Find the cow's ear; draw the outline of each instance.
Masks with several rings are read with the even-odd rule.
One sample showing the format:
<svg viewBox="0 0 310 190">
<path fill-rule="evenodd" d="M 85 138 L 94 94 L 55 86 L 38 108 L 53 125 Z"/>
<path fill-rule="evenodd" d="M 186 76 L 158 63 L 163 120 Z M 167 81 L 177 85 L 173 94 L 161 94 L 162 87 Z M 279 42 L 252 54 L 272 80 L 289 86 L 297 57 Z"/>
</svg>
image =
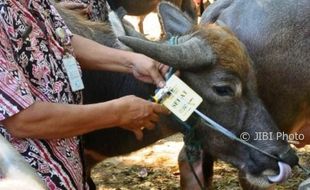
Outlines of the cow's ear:
<svg viewBox="0 0 310 190">
<path fill-rule="evenodd" d="M 169 37 L 176 35 L 183 35 L 190 31 L 194 25 L 194 21 L 188 16 L 175 6 L 173 4 L 165 2 L 163 2 L 159 4 L 158 8 L 158 12 L 160 17 L 160 21 L 163 27 L 165 34 Z"/>
</svg>

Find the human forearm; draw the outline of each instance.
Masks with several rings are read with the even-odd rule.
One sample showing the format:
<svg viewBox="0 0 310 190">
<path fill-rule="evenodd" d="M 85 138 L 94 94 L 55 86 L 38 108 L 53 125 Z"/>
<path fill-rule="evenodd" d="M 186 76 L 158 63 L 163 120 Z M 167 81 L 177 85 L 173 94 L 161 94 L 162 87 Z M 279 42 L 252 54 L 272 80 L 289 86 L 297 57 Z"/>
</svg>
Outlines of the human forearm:
<svg viewBox="0 0 310 190">
<path fill-rule="evenodd" d="M 131 60 L 134 53 L 124 51 L 104 46 L 96 42 L 87 39 L 78 35 L 74 35 L 72 39 L 72 44 L 77 58 L 80 64 L 83 69 L 100 70 L 104 70 L 120 72 L 132 72 L 132 62 Z"/>
<path fill-rule="evenodd" d="M 69 137 L 79 135 L 99 129 L 119 126 L 136 134 L 137 138 L 142 138 L 141 128 L 153 128 L 159 118 L 158 114 L 163 113 L 168 114 L 167 110 L 160 105 L 145 100 L 134 96 L 127 96 L 102 103 L 83 105 L 77 105 L 61 104 L 41 102 L 37 102 L 13 116 L 6 119 L 1 122 L 4 126 L 13 136 L 21 138 L 29 138 L 52 139 Z"/>
<path fill-rule="evenodd" d="M 168 71 L 168 67 L 144 55 L 126 51 L 110 48 L 102 45 L 96 42 L 87 39 L 78 35 L 74 35 L 72 39 L 72 44 L 77 58 L 82 68 L 82 69 L 101 70 L 132 73 L 136 78 L 144 82 L 153 83 L 159 87 L 163 87 L 164 83 L 163 75 Z"/>
<path fill-rule="evenodd" d="M 10 133 L 14 136 L 22 138 L 39 138 L 44 139 L 61 138 L 79 135 L 101 128 L 106 128 L 114 126 L 118 124 L 118 118 L 113 109 L 114 107 L 115 101 L 105 102 L 106 103 L 87 105 L 76 105 L 60 104 L 37 102 L 14 116 L 3 121 L 4 126 L 8 129 Z"/>
</svg>

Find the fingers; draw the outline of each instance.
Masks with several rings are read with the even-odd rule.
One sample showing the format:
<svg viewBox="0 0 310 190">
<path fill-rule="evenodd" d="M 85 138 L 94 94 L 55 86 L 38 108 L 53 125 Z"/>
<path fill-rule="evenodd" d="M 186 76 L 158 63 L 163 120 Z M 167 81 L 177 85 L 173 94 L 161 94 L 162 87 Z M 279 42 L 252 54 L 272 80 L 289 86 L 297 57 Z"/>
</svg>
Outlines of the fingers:
<svg viewBox="0 0 310 190">
<path fill-rule="evenodd" d="M 146 118 L 143 119 L 138 121 L 133 124 L 123 127 L 124 128 L 133 132 L 138 140 L 142 140 L 143 138 L 143 130 L 146 129 L 151 130 L 155 128 L 156 124 L 159 120 L 159 116 L 156 114 L 152 114 Z"/>
<path fill-rule="evenodd" d="M 180 77 L 181 73 L 180 74 L 180 70 L 177 70 L 174 74 L 179 77 Z"/>
<path fill-rule="evenodd" d="M 150 72 L 150 74 L 157 87 L 162 88 L 165 86 L 165 81 L 162 76 L 158 71 L 159 70 L 154 70 Z"/>
<path fill-rule="evenodd" d="M 149 76 L 147 75 L 143 75 L 138 73 L 134 73 L 134 76 L 138 79 L 144 82 L 149 83 L 153 83 L 153 79 Z"/>
<path fill-rule="evenodd" d="M 126 114 L 122 114 L 122 118 L 119 123 L 120 126 L 125 129 L 132 131 L 139 140 L 141 140 L 143 136 L 142 130 L 145 128 L 148 129 L 153 129 L 158 121 L 160 120 L 159 114 L 169 114 L 169 110 L 164 107 L 164 106 L 151 102 L 145 100 L 134 96 L 127 96 L 122 99 L 126 104 L 127 106 L 122 106 L 125 107 L 127 111 L 122 111 L 122 113 L 128 113 Z M 128 106 L 128 103 L 129 103 L 130 106 Z"/>
<path fill-rule="evenodd" d="M 166 69 L 163 64 L 162 64 L 158 62 L 154 61 L 154 66 L 152 67 L 151 68 L 149 72 L 150 72 L 150 75 L 154 82 L 157 86 L 158 87 L 163 88 L 165 85 L 165 81 L 163 77 L 162 73 L 165 72 Z"/>
<path fill-rule="evenodd" d="M 152 130 L 150 129 L 155 129 L 153 128 L 157 125 L 156 124 L 159 120 L 159 116 L 156 114 L 152 114 L 152 115 L 145 119 L 142 125 L 140 125 L 147 129 Z"/>
<path fill-rule="evenodd" d="M 156 114 L 151 114 L 153 115 L 149 116 L 148 120 L 152 122 L 158 122 L 159 120 L 159 116 Z"/>
<path fill-rule="evenodd" d="M 165 76 L 169 69 L 169 66 L 162 64 L 160 64 L 159 69 L 162 76 Z"/>
<path fill-rule="evenodd" d="M 137 139 L 141 141 L 143 138 L 143 133 L 141 129 L 136 129 L 131 131 L 135 132 L 134 133 Z"/>
<path fill-rule="evenodd" d="M 163 114 L 167 115 L 171 113 L 170 112 L 165 106 L 155 103 L 153 103 L 153 109 L 155 113 L 159 114 Z"/>
<path fill-rule="evenodd" d="M 155 125 L 155 123 L 148 121 L 146 121 L 141 129 L 141 130 L 146 129 L 150 130 L 154 129 Z"/>
<path fill-rule="evenodd" d="M 169 67 L 152 59 L 144 55 L 140 54 L 133 54 L 134 59 L 132 60 L 133 68 L 132 70 L 134 75 L 137 79 L 141 80 L 144 82 L 150 82 L 156 84 L 156 86 L 161 88 L 165 86 L 164 74 L 167 72 L 168 68 Z"/>
<path fill-rule="evenodd" d="M 155 124 L 155 123 L 159 121 L 159 116 L 156 114 L 151 114 L 151 115 L 140 120 L 136 122 L 135 128 L 136 127 L 137 127 L 141 129 L 142 127 L 142 129 L 145 128 L 150 129 L 154 128 Z"/>
<path fill-rule="evenodd" d="M 130 131 L 134 133 L 137 139 L 138 140 L 142 140 L 143 138 L 143 131 L 142 131 L 145 127 L 141 125 L 138 123 L 131 123 L 131 124 L 120 126 L 122 128 L 126 130 Z"/>
</svg>

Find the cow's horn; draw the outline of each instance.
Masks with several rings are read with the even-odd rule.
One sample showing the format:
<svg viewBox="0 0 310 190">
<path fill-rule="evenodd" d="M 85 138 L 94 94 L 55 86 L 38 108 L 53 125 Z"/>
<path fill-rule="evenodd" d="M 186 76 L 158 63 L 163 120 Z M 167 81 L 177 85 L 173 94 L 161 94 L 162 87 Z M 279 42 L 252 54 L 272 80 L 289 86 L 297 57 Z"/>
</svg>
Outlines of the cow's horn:
<svg viewBox="0 0 310 190">
<path fill-rule="evenodd" d="M 210 46 L 206 44 L 201 40 L 195 37 L 181 44 L 175 45 L 160 44 L 158 43 L 140 39 L 132 37 L 125 36 L 123 37 L 119 37 L 119 40 L 125 44 L 130 47 L 135 51 L 146 55 L 152 57 L 152 58 L 177 69 L 193 69 L 208 65 L 215 62 L 215 56 L 212 51 Z"/>
</svg>

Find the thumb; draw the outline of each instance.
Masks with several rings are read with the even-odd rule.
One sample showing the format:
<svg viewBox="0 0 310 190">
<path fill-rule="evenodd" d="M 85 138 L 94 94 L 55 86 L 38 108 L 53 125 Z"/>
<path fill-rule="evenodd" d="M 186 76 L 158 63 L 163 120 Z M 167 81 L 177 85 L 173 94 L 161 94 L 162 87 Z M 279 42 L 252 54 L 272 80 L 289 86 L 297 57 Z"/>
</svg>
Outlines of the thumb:
<svg viewBox="0 0 310 190">
<path fill-rule="evenodd" d="M 141 141 L 143 138 L 143 134 L 142 130 L 138 129 L 134 130 L 132 130 L 134 133 L 137 139 L 137 140 Z"/>
<path fill-rule="evenodd" d="M 156 68 L 157 67 L 153 67 L 155 68 L 150 71 L 150 75 L 155 83 L 157 87 L 162 88 L 165 86 L 165 81 L 163 77 L 160 73 Z"/>
</svg>

